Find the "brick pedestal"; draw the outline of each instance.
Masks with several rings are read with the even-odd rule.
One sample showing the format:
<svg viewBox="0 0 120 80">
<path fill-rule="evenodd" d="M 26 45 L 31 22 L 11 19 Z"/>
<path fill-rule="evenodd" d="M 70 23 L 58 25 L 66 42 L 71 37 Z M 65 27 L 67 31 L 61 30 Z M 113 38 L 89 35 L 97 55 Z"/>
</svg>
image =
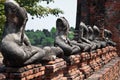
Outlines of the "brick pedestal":
<svg viewBox="0 0 120 80">
<path fill-rule="evenodd" d="M 107 64 L 109 62 L 108 55 L 108 50 L 107 52 L 106 48 L 102 48 L 103 55 L 102 58 L 105 64 Z"/>
<path fill-rule="evenodd" d="M 87 79 L 85 80 L 118 80 L 118 79 L 120 75 L 120 57 L 116 57 L 116 58 L 112 60 L 98 71 L 96 72 Z"/>
<path fill-rule="evenodd" d="M 83 71 L 83 73 L 85 76 L 86 79 L 88 77 L 92 74 L 93 70 L 90 66 L 89 64 L 90 60 L 90 54 L 87 52 L 83 52 L 85 53 L 81 53 L 81 60 L 80 67 L 79 68 L 82 73 Z"/>
<path fill-rule="evenodd" d="M 95 60 L 98 65 L 98 69 L 100 69 L 104 64 L 102 58 L 101 60 L 102 50 L 101 49 L 97 49 L 96 51 L 97 55 L 95 59 Z"/>
<path fill-rule="evenodd" d="M 3 65 L 0 66 L 0 80 L 118 80 L 118 79 L 120 75 L 120 57 L 118 57 L 116 48 L 112 46 L 107 46 L 107 47 L 100 49 L 98 49 L 93 52 L 83 52 L 79 54 L 73 54 L 75 55 L 68 56 L 63 59 L 61 58 L 57 58 L 56 60 L 47 62 L 43 64 L 33 64 L 18 68 L 6 67 Z"/>
<path fill-rule="evenodd" d="M 96 61 L 97 53 L 95 52 L 90 52 L 91 59 L 89 61 L 89 63 L 88 63 L 93 70 L 94 71 L 98 70 L 100 67 Z"/>
<path fill-rule="evenodd" d="M 30 64 L 32 65 L 28 65 L 24 67 L 18 68 L 4 67 L 3 70 L 4 68 L 4 73 L 6 77 L 7 80 L 42 80 L 43 76 L 44 78 L 45 71 L 45 67 L 44 67 L 40 64 Z"/>
<path fill-rule="evenodd" d="M 62 59 L 56 59 L 55 61 L 51 61 L 46 64 L 45 67 L 46 68 L 45 73 L 45 79 L 43 80 L 66 80 L 68 79 L 64 77 L 64 70 L 66 67 L 66 62 Z"/>
<path fill-rule="evenodd" d="M 116 47 L 110 46 L 109 45 L 109 49 L 113 57 L 117 57 L 118 56 Z"/>
<path fill-rule="evenodd" d="M 69 57 L 67 66 L 64 73 L 64 76 L 67 77 L 67 80 L 83 80 L 84 79 L 84 75 L 79 69 L 79 65 L 81 58 L 79 54 L 75 55 L 72 55 Z"/>
</svg>

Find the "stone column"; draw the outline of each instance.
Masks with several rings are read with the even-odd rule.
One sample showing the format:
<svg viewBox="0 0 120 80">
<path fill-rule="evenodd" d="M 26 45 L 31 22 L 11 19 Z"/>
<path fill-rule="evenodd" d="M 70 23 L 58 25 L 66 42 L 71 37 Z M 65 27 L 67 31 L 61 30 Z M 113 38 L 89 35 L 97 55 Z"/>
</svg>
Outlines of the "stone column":
<svg viewBox="0 0 120 80">
<path fill-rule="evenodd" d="M 79 26 L 81 19 L 81 0 L 77 0 L 77 6 L 76 19 L 76 25 L 74 35 L 74 40 L 76 40 L 76 42 L 79 38 Z"/>
</svg>

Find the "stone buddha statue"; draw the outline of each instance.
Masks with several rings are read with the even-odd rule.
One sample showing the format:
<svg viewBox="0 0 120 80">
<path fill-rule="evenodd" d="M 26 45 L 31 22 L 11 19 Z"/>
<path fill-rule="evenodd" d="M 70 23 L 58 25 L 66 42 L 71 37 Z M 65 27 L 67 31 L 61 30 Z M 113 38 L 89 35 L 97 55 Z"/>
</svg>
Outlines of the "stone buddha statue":
<svg viewBox="0 0 120 80">
<path fill-rule="evenodd" d="M 89 29 L 88 34 L 88 38 L 91 42 L 92 41 L 94 40 L 93 36 L 94 38 L 94 32 L 91 26 L 88 26 L 88 31 Z"/>
<path fill-rule="evenodd" d="M 69 28 L 69 24 L 67 20 L 63 17 L 61 17 L 57 19 L 56 24 L 57 34 L 56 32 L 55 44 L 53 45 L 58 46 L 64 51 L 64 55 L 67 56 L 78 53 L 79 51 L 80 53 L 80 47 L 76 45 L 72 44 L 68 37 Z"/>
<path fill-rule="evenodd" d="M 18 3 L 13 0 L 6 0 L 5 5 L 5 12 L 6 20 L 3 33 L 1 44 L 1 51 L 4 58 L 3 62 L 6 66 L 17 67 L 26 65 L 38 62 L 42 60 L 47 57 L 48 60 L 52 59 L 53 57 L 54 59 L 53 53 L 55 56 L 54 50 L 55 50 L 54 48 L 50 49 L 54 51 L 47 53 L 49 51 L 45 49 L 47 48 L 42 49 L 31 45 L 30 41 L 29 40 L 24 31 L 26 24 L 26 23 L 28 19 L 27 15 L 27 11 L 24 8 L 20 7 Z M 52 57 L 51 55 L 52 53 Z"/>
<path fill-rule="evenodd" d="M 86 23 L 81 22 L 80 25 L 79 31 L 82 33 L 78 35 L 80 35 L 79 42 L 82 42 L 80 41 L 87 43 L 91 44 L 90 43 L 90 41 L 88 39 L 88 29 L 86 25 L 84 24 Z"/>
<path fill-rule="evenodd" d="M 90 26 L 87 28 L 89 29 L 88 36 L 89 34 L 88 40 L 90 40 L 92 44 L 96 45 L 96 48 L 94 49 L 96 49 L 100 48 L 99 43 L 96 43 L 98 42 L 94 40 L 94 32 L 92 27 Z"/>
<path fill-rule="evenodd" d="M 116 46 L 116 43 L 112 41 L 111 36 L 112 38 L 112 32 L 109 30 L 105 29 L 104 31 L 105 39 L 106 43 L 107 41 L 107 45 L 114 46 Z"/>
<path fill-rule="evenodd" d="M 106 43 L 106 41 L 100 39 L 100 31 L 98 27 L 94 25 L 93 27 L 94 35 L 94 41 L 99 44 L 98 46 L 99 48 L 103 48 L 107 46 Z"/>
<path fill-rule="evenodd" d="M 96 49 L 96 45 L 92 43 L 89 39 L 89 30 L 87 26 L 82 22 L 80 24 L 81 29 L 80 27 L 81 31 L 80 29 L 81 33 L 80 36 L 81 34 L 81 36 L 78 41 L 80 44 L 81 42 L 88 46 L 90 46 L 91 50 L 95 50 Z"/>
<path fill-rule="evenodd" d="M 86 35 L 89 35 L 85 32 L 88 32 L 88 28 L 84 27 L 80 27 L 86 25 L 82 22 L 80 24 L 79 31 L 78 35 L 79 34 L 78 40 L 73 40 L 72 43 L 79 46 L 81 48 L 81 52 L 87 52 L 91 51 L 91 46 L 89 40 L 86 39 L 88 36 Z M 86 33 L 86 34 L 85 35 L 85 33 Z M 84 37 L 83 38 L 83 36 L 84 36 Z M 85 37 L 86 37 L 86 38 L 85 38 Z"/>
</svg>

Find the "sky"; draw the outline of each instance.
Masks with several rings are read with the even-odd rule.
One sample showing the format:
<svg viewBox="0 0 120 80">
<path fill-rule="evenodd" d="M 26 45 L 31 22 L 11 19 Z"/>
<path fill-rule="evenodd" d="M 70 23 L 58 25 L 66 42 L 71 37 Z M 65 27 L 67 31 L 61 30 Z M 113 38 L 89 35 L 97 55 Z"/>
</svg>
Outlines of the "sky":
<svg viewBox="0 0 120 80">
<path fill-rule="evenodd" d="M 53 8 L 61 8 L 59 9 L 63 10 L 64 14 L 60 14 L 59 17 L 64 16 L 68 21 L 70 25 L 70 26 L 75 27 L 76 18 L 76 14 L 77 0 L 54 0 L 54 4 L 53 2 L 47 5 L 46 4 L 46 2 L 39 3 L 42 4 L 40 5 L 46 6 Z M 29 30 L 27 29 L 31 30 L 32 29 L 37 30 L 41 30 L 46 29 L 51 30 L 52 27 L 55 27 L 56 23 L 56 21 L 58 17 L 50 15 L 48 17 L 40 18 L 36 18 L 32 19 L 32 18 L 28 13 L 28 21 L 26 25 L 26 30 Z"/>
</svg>

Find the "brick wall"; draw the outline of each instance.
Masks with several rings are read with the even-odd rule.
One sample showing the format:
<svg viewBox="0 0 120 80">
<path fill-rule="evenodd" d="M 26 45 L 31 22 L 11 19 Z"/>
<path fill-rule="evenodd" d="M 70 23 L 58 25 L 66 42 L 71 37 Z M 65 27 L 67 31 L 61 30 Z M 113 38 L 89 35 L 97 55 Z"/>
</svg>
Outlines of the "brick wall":
<svg viewBox="0 0 120 80">
<path fill-rule="evenodd" d="M 106 26 L 104 27 L 112 31 L 113 35 L 112 37 L 113 41 L 115 41 L 117 43 L 117 47 L 120 54 L 120 0 L 109 0 L 105 3 L 106 9 L 106 19 L 105 17 L 106 21 Z M 117 28 L 119 25 L 119 29 Z"/>
<path fill-rule="evenodd" d="M 16 68 L 10 67 L 0 66 L 0 80 L 82 80 L 86 79 L 91 80 L 96 79 L 94 80 L 99 80 L 100 77 L 100 80 L 108 80 L 109 77 L 111 74 L 113 78 L 109 79 L 110 80 L 114 80 L 120 76 L 120 59 L 118 56 L 117 58 L 116 48 L 111 46 L 107 46 L 107 47 L 100 49 L 95 50 L 97 51 L 91 52 L 84 52 L 73 55 L 70 56 L 65 58 L 66 59 L 59 58 L 53 61 L 50 61 L 43 64 L 33 64 L 22 67 Z M 92 77 L 95 76 L 97 77 Z M 96 76 L 97 75 L 99 76 Z"/>
<path fill-rule="evenodd" d="M 95 2 L 96 0 L 91 0 L 89 3 L 91 5 L 88 5 L 90 10 L 90 25 L 94 25 L 94 24 L 98 26 L 100 28 L 102 27 L 99 22 L 99 20 L 104 19 L 104 22 L 101 23 L 104 23 L 104 28 L 108 29 L 109 31 L 110 29 L 113 34 L 112 38 L 114 42 L 115 41 L 117 43 L 117 47 L 119 54 L 120 52 L 120 0 L 97 0 L 99 2 L 97 3 Z M 99 5 L 101 6 L 96 6 Z"/>
<path fill-rule="evenodd" d="M 119 54 L 120 52 L 120 0 L 78 0 L 79 4 L 78 6 L 77 6 L 79 11 L 76 11 L 80 13 L 77 13 L 77 20 L 78 18 L 80 19 L 76 21 L 76 24 L 77 24 L 81 23 L 79 22 L 82 21 L 87 24 L 93 26 L 93 25 L 97 25 L 100 28 L 101 32 L 101 38 L 103 34 L 102 27 L 103 29 L 103 26 L 101 24 L 105 25 L 104 26 L 104 28 L 105 28 L 112 31 L 113 35 L 112 37 L 113 41 L 115 41 L 117 43 L 117 47 Z M 101 20 L 104 19 L 104 21 L 102 22 L 98 22 Z M 76 25 L 76 29 L 77 29 L 78 25 Z"/>
</svg>

